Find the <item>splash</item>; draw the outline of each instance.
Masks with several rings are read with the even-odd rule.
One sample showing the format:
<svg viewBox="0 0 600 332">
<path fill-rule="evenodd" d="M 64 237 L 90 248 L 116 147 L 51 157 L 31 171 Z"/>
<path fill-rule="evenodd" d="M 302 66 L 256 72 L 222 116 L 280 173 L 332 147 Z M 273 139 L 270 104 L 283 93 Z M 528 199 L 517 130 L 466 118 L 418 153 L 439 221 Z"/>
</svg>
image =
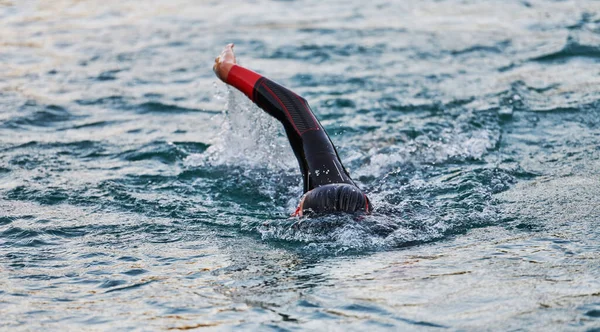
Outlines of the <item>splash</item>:
<svg viewBox="0 0 600 332">
<path fill-rule="evenodd" d="M 266 168 L 272 170 L 289 170 L 296 167 L 296 161 L 289 146 L 280 123 L 260 109 L 237 90 L 227 87 L 226 96 L 227 102 L 222 114 L 214 117 L 214 121 L 222 121 L 221 129 L 218 135 L 204 154 L 190 156 L 186 162 L 189 166 L 230 165 L 254 168 Z"/>
<path fill-rule="evenodd" d="M 241 93 L 230 87 L 216 92 L 215 98 L 227 100 L 222 114 L 214 116 L 212 120 L 221 123 L 220 131 L 206 151 L 202 153 L 188 155 L 183 164 L 189 169 L 201 169 L 220 174 L 217 187 L 217 195 L 228 195 L 236 198 L 231 201 L 242 201 L 255 202 L 251 204 L 243 204 L 236 215 L 242 215 L 259 211 L 266 215 L 260 219 L 268 218 L 268 213 L 286 216 L 293 212 L 301 192 L 301 179 L 296 161 L 280 123 L 260 109 Z M 233 220 L 224 220 L 225 224 L 238 224 L 246 230 L 255 228 L 261 221 L 252 219 L 248 222 L 240 222 L 240 218 L 236 216 Z"/>
</svg>

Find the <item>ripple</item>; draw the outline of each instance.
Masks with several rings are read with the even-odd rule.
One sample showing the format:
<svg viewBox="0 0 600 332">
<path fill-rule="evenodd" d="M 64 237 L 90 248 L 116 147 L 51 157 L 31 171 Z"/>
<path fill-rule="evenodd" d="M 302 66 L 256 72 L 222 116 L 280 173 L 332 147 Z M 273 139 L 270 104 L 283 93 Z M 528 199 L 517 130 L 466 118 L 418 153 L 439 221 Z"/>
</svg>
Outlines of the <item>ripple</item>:
<svg viewBox="0 0 600 332">
<path fill-rule="evenodd" d="M 118 105 L 123 105 L 128 103 L 128 98 L 124 96 L 114 95 L 112 96 L 103 97 L 96 99 L 81 99 L 74 101 L 78 104 L 83 106 L 96 105 L 103 105 L 107 106 Z"/>
<path fill-rule="evenodd" d="M 14 218 L 10 217 L 0 217 L 0 226 L 4 226 L 9 224 L 13 222 Z"/>
<path fill-rule="evenodd" d="M 44 330 L 77 329 L 185 329 L 217 326 L 223 330 L 300 329 L 448 329 L 555 330 L 596 328 L 598 305 L 598 178 L 600 166 L 600 82 L 597 70 L 600 20 L 591 1 L 389 1 L 384 3 L 308 1 L 205 2 L 178 0 L 137 7 L 123 1 L 104 6 L 99 1 L 31 3 L 0 0 L 1 61 L 0 110 L 0 276 L 6 329 Z M 369 195 L 376 210 L 370 215 L 335 215 L 306 218 L 290 218 L 302 194 L 300 172 L 280 124 L 252 104 L 247 98 L 217 81 L 210 67 L 226 40 L 236 42 L 238 61 L 304 95 L 326 128 L 350 174 Z"/>
<path fill-rule="evenodd" d="M 596 40 L 596 44 L 585 44 L 580 41 L 578 37 L 570 35 L 567 40 L 563 48 L 556 52 L 551 53 L 534 58 L 533 61 L 547 62 L 558 61 L 565 61 L 573 57 L 600 58 L 600 48 L 597 44 L 600 40 Z"/>
<path fill-rule="evenodd" d="M 194 112 L 198 112 L 212 114 L 218 114 L 221 112 L 214 111 L 195 109 L 188 108 L 174 105 L 166 104 L 158 102 L 145 102 L 135 106 L 130 107 L 134 109 L 140 114 L 153 113 L 167 113 L 172 114 Z"/>
<path fill-rule="evenodd" d="M 120 154 L 120 158 L 129 161 L 156 160 L 168 164 L 183 160 L 188 155 L 183 150 L 179 149 L 175 144 L 163 142 L 153 142 L 138 149 L 124 152 L 125 153 Z"/>
<path fill-rule="evenodd" d="M 300 60 L 311 63 L 322 63 L 330 60 L 336 57 L 361 56 L 369 56 L 380 55 L 385 49 L 385 45 L 381 44 L 373 45 L 369 47 L 357 44 L 335 45 L 328 45 L 306 44 L 307 45 L 281 47 L 273 51 L 268 57 L 275 59 L 280 58 Z"/>
<path fill-rule="evenodd" d="M 86 123 L 67 128 L 63 128 L 62 130 L 73 129 L 95 128 L 109 127 L 115 125 L 122 123 L 124 122 L 122 121 L 98 121 L 94 122 Z"/>
<path fill-rule="evenodd" d="M 122 280 L 119 279 L 115 280 L 107 280 L 98 286 L 100 288 L 111 288 L 119 286 L 127 283 L 127 281 L 126 280 Z"/>
<path fill-rule="evenodd" d="M 38 236 L 41 234 L 38 232 L 33 230 L 25 229 L 18 227 L 10 227 L 0 233 L 1 236 L 5 238 L 16 239 L 25 239 Z"/>
<path fill-rule="evenodd" d="M 45 106 L 41 106 L 34 102 L 29 101 L 21 107 L 20 114 L 25 113 L 25 116 L 17 116 L 9 120 L 4 122 L 2 126 L 6 128 L 19 128 L 25 126 L 48 127 L 54 126 L 56 123 L 60 123 L 72 120 L 79 117 L 74 115 L 61 106 L 51 105 Z"/>
<path fill-rule="evenodd" d="M 63 227 L 48 229 L 45 230 L 45 233 L 51 235 L 68 238 L 75 238 L 83 236 L 89 233 L 86 227 L 82 226 L 79 226 L 75 227 Z"/>
<path fill-rule="evenodd" d="M 131 276 L 135 276 L 147 273 L 148 271 L 144 269 L 132 269 L 121 273 L 123 274 Z"/>
<path fill-rule="evenodd" d="M 115 80 L 116 78 L 116 74 L 124 70 L 122 69 L 116 69 L 112 70 L 104 71 L 98 75 L 98 76 L 94 78 L 99 81 L 108 81 Z"/>
<path fill-rule="evenodd" d="M 511 40 L 506 40 L 501 42 L 500 42 L 493 46 L 479 45 L 475 45 L 462 50 L 452 51 L 451 52 L 452 55 L 459 55 L 471 53 L 503 53 L 507 47 L 511 45 Z"/>
<path fill-rule="evenodd" d="M 60 204 L 64 202 L 69 199 L 69 195 L 66 190 L 59 188 L 49 188 L 45 190 L 41 190 L 30 188 L 23 186 L 17 186 L 17 187 L 7 192 L 7 198 L 15 200 L 29 201 L 33 201 L 45 205 L 55 205 Z"/>
<path fill-rule="evenodd" d="M 586 311 L 585 315 L 591 317 L 596 318 L 600 318 L 600 310 L 591 310 L 587 312 Z"/>
<path fill-rule="evenodd" d="M 123 287 L 119 287 L 110 289 L 105 292 L 106 293 L 116 292 L 125 291 L 136 289 L 154 282 L 156 280 L 150 280 L 148 281 L 137 283 Z"/>
</svg>

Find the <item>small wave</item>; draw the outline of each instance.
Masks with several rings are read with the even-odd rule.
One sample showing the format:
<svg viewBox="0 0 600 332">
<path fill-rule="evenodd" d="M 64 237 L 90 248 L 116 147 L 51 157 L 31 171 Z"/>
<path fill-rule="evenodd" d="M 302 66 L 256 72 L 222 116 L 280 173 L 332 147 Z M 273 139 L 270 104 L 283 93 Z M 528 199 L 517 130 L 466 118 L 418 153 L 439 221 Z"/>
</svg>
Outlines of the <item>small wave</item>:
<svg viewBox="0 0 600 332">
<path fill-rule="evenodd" d="M 565 113 L 585 111 L 588 112 L 595 112 L 600 102 L 600 96 L 592 94 L 588 94 L 583 91 L 579 98 L 564 98 L 566 93 L 560 89 L 560 86 L 556 84 L 540 87 L 534 87 L 527 84 L 524 81 L 518 80 L 511 83 L 510 88 L 498 95 L 500 109 L 498 114 L 504 118 L 511 119 L 513 111 L 554 113 Z"/>
<path fill-rule="evenodd" d="M 385 49 L 385 45 L 380 44 L 367 46 L 350 43 L 352 44 L 338 45 L 325 45 L 309 44 L 296 46 L 290 45 L 282 46 L 273 51 L 268 57 L 274 59 L 289 59 L 300 60 L 304 62 L 315 63 L 321 63 L 329 61 L 336 57 L 364 56 L 369 55 L 380 55 Z"/>
<path fill-rule="evenodd" d="M 59 188 L 47 188 L 43 190 L 35 189 L 31 187 L 22 186 L 18 186 L 6 192 L 6 197 L 9 199 L 27 201 L 33 201 L 45 205 L 54 205 L 62 203 L 69 198 L 67 191 Z"/>
<path fill-rule="evenodd" d="M 204 110 L 195 109 L 174 105 L 159 102 L 151 101 L 139 104 L 135 106 L 130 106 L 127 108 L 135 109 L 138 113 L 142 114 L 151 113 L 167 113 L 171 114 L 182 113 L 197 112 L 213 114 L 218 114 L 219 112 Z"/>
<path fill-rule="evenodd" d="M 48 127 L 54 126 L 56 124 L 72 120 L 79 117 L 72 114 L 66 109 L 63 107 L 55 105 L 47 105 L 49 106 L 38 105 L 36 102 L 28 101 L 20 108 L 20 113 L 26 115 L 14 117 L 4 122 L 2 126 L 6 128 L 19 128 L 25 126 Z"/>
<path fill-rule="evenodd" d="M 10 227 L 0 233 L 0 237 L 14 240 L 25 239 L 39 236 L 40 232 L 29 229 L 25 229 L 18 227 Z"/>
<path fill-rule="evenodd" d="M 116 74 L 124 70 L 122 69 L 117 69 L 113 70 L 110 70 L 104 71 L 101 73 L 96 77 L 94 77 L 95 80 L 102 81 L 108 81 L 115 80 L 116 78 Z"/>
<path fill-rule="evenodd" d="M 148 144 L 147 144 L 138 149 L 126 151 L 118 155 L 119 158 L 129 161 L 158 160 L 157 161 L 167 164 L 171 164 L 184 159 L 188 154 L 174 144 L 165 142 L 153 142 Z"/>
<path fill-rule="evenodd" d="M 505 40 L 490 46 L 488 45 L 474 45 L 464 49 L 460 50 L 451 51 L 450 54 L 453 55 L 462 55 L 472 53 L 503 53 L 511 44 L 511 40 Z"/>
<path fill-rule="evenodd" d="M 10 217 L 0 217 L 0 226 L 4 226 L 9 224 L 13 222 L 14 218 Z"/>
<path fill-rule="evenodd" d="M 114 120 L 112 121 L 98 121 L 77 125 L 70 127 L 66 128 L 62 128 L 61 130 L 76 129 L 93 128 L 102 127 L 106 127 L 119 124 L 125 122 L 123 121 L 118 121 Z"/>
<path fill-rule="evenodd" d="M 568 58 L 577 57 L 600 58 L 600 40 L 598 37 L 592 37 L 579 34 L 581 35 L 570 35 L 562 49 L 555 52 L 539 56 L 530 60 L 535 61 L 542 62 L 563 61 L 570 59 Z"/>
<path fill-rule="evenodd" d="M 148 101 L 140 103 L 133 98 L 122 96 L 109 96 L 95 99 L 80 99 L 75 101 L 78 105 L 87 106 L 102 106 L 110 108 L 130 111 L 134 111 L 140 114 L 157 114 L 164 113 L 169 114 L 198 113 L 217 114 L 221 112 L 209 110 L 190 108 L 182 106 L 165 103 L 158 101 Z"/>
<path fill-rule="evenodd" d="M 143 286 L 147 285 L 157 280 L 147 280 L 149 281 L 144 281 L 137 283 L 121 287 L 118 287 L 112 288 L 106 291 L 105 293 L 108 293 L 120 291 L 124 291 L 136 289 Z M 110 286 L 113 287 L 115 286 Z"/>
<path fill-rule="evenodd" d="M 114 95 L 116 96 L 111 96 L 103 97 L 95 99 L 79 99 L 74 101 L 79 105 L 85 106 L 96 105 L 102 105 L 106 106 L 117 105 L 124 105 L 128 103 L 128 98 L 122 96 Z"/>
<path fill-rule="evenodd" d="M 57 157 L 72 156 L 86 158 L 91 158 L 100 156 L 108 147 L 106 143 L 86 140 L 81 141 L 45 143 L 33 141 L 5 148 L 4 151 L 10 152 L 11 159 L 9 161 L 10 164 L 26 169 L 34 169 L 49 162 L 54 163 L 63 164 L 66 162 Z M 40 157 L 43 155 L 49 155 L 47 161 Z"/>
<path fill-rule="evenodd" d="M 210 146 L 211 145 L 205 143 L 199 142 L 173 142 L 171 143 L 188 154 L 197 154 L 204 153 Z"/>
<path fill-rule="evenodd" d="M 66 238 L 75 238 L 83 236 L 89 233 L 85 226 L 76 226 L 72 227 L 59 227 L 47 229 L 43 232 L 49 235 Z"/>
</svg>

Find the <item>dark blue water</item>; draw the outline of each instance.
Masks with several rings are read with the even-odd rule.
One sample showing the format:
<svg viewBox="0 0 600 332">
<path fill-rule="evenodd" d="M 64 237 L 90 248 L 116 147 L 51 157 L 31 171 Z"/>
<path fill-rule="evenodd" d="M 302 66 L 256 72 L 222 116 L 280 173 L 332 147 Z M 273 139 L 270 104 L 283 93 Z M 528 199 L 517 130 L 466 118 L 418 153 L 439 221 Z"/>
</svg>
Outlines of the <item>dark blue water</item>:
<svg viewBox="0 0 600 332">
<path fill-rule="evenodd" d="M 598 1 L 327 1 L 94 1 L 7 1 L 0 3 L 0 330 L 70 329 L 139 330 L 190 329 L 301 330 L 596 330 L 600 328 L 600 19 Z M 353 178 L 368 192 L 377 210 L 360 221 L 347 215 L 305 219 L 290 218 L 302 192 L 298 168 L 279 124 L 214 78 L 212 61 L 227 42 L 235 42 L 239 62 L 305 95 L 330 135 Z"/>
</svg>

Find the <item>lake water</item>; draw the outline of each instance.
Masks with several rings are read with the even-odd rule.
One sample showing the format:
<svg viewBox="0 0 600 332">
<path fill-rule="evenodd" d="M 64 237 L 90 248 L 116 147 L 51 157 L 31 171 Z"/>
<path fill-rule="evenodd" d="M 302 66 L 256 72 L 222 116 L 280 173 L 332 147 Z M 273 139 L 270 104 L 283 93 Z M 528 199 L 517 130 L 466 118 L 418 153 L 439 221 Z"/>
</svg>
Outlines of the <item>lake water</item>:
<svg viewBox="0 0 600 332">
<path fill-rule="evenodd" d="M 600 1 L 459 1 L 265 1 L 0 0 L 0 330 L 179 330 L 207 328 L 217 330 L 546 330 L 600 331 Z M 300 172 L 280 126 L 240 94 L 217 81 L 211 69 L 214 58 L 228 42 L 235 42 L 239 62 L 304 95 L 329 133 L 353 179 L 368 193 L 377 211 L 363 218 L 340 215 L 309 219 L 290 218 L 302 193 Z"/>
</svg>

